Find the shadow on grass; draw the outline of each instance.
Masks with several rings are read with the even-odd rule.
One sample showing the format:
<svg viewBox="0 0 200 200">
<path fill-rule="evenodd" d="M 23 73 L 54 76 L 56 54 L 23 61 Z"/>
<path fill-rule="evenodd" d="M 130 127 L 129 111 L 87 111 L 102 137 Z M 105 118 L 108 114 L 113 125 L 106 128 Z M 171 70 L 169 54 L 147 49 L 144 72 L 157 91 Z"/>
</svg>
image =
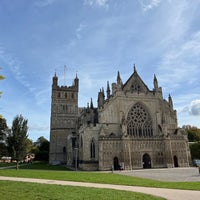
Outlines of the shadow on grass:
<svg viewBox="0 0 200 200">
<path fill-rule="evenodd" d="M 22 163 L 19 165 L 19 169 L 25 169 L 42 170 L 48 170 L 65 171 L 70 171 L 72 170 L 63 165 L 49 165 L 48 162 L 42 161 L 35 161 L 32 163 Z M 12 169 L 16 168 L 16 163 L 1 163 L 0 165 L 0 169 Z"/>
</svg>

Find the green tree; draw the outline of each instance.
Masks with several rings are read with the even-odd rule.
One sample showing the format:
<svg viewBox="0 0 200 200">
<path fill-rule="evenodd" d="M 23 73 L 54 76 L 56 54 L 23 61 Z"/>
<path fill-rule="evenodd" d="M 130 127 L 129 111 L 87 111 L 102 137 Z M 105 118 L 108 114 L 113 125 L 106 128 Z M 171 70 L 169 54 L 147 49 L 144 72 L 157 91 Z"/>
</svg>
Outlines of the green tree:
<svg viewBox="0 0 200 200">
<path fill-rule="evenodd" d="M 200 141 L 195 143 L 194 143 L 190 145 L 190 148 L 192 159 L 200 159 Z"/>
<path fill-rule="evenodd" d="M 0 80 L 3 80 L 5 77 L 4 76 L 0 74 Z M 0 119 L 2 119 L 3 118 L 1 114 L 0 115 Z M 0 90 L 0 98 L 2 93 Z M 0 69 L 1 71 L 1 66 Z"/>
<path fill-rule="evenodd" d="M 11 130 L 7 138 L 8 149 L 11 157 L 15 159 L 16 159 L 17 163 L 16 165 L 16 169 L 18 169 L 19 165 L 19 161 L 23 160 L 27 152 L 26 153 L 27 147 L 27 140 L 28 136 L 27 134 L 28 128 L 27 123 L 28 125 L 28 120 L 24 119 L 22 115 L 17 115 L 14 119 L 13 121 Z"/>
<path fill-rule="evenodd" d="M 35 147 L 35 146 L 32 140 L 28 138 L 26 140 L 26 152 L 28 153 L 32 153 L 34 151 Z"/>
<path fill-rule="evenodd" d="M 8 154 L 7 150 L 6 141 L 7 134 L 9 130 L 8 129 L 6 121 L 4 118 L 0 118 L 0 158 L 3 156 L 7 156 Z"/>
<path fill-rule="evenodd" d="M 184 127 L 188 135 L 188 138 L 189 142 L 196 142 L 200 141 L 200 129 L 196 127 L 193 127 L 188 125 L 183 127 L 183 129 Z"/>
<path fill-rule="evenodd" d="M 42 136 L 40 137 L 39 137 L 35 143 L 35 145 L 37 148 L 36 152 L 35 153 L 35 159 L 37 160 L 41 160 L 48 161 L 49 157 L 49 141 L 45 138 Z"/>
</svg>

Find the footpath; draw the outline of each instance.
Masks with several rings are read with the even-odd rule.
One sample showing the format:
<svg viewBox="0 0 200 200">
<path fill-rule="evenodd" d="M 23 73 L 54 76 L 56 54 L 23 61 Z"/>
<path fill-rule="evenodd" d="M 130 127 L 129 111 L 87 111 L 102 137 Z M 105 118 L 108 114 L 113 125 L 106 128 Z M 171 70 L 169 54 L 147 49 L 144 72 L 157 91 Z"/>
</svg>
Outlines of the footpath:
<svg viewBox="0 0 200 200">
<path fill-rule="evenodd" d="M 23 182 L 37 183 L 44 184 L 45 184 L 66 185 L 71 186 L 92 187 L 90 188 L 100 188 L 111 189 L 129 191 L 134 192 L 138 192 L 152 195 L 162 197 L 168 200 L 199 200 L 200 198 L 200 191 L 182 190 L 172 189 L 158 188 L 144 187 L 130 186 L 118 185 L 106 184 L 92 183 L 82 182 L 64 181 L 54 180 L 38 179 L 28 178 L 8 177 L 0 176 L 0 180 L 16 181 Z"/>
</svg>

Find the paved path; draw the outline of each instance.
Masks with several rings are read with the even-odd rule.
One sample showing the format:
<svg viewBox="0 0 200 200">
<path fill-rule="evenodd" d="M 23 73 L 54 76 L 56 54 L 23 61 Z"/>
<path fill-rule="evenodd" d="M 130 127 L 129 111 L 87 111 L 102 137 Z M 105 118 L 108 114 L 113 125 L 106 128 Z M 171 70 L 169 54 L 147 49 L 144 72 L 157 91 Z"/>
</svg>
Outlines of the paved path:
<svg viewBox="0 0 200 200">
<path fill-rule="evenodd" d="M 146 169 L 121 171 L 117 171 L 113 172 L 116 173 L 131 176 L 145 178 L 162 181 L 179 182 L 200 182 L 200 175 L 197 167 L 191 167 L 189 168 L 170 168 L 152 169 Z"/>
<path fill-rule="evenodd" d="M 159 196 L 169 200 L 199 200 L 200 198 L 200 191 L 182 190 L 171 189 L 157 188 L 144 187 L 128 186 L 117 185 L 105 184 L 92 183 L 80 182 L 66 181 L 52 180 L 40 179 L 26 178 L 8 177 L 0 176 L 0 180 L 7 180 L 11 181 L 28 182 L 34 183 L 51 184 L 62 185 L 77 186 L 86 187 L 99 188 L 103 188 L 121 190 L 136 192 L 142 192 L 140 193 L 150 194 L 155 196 Z"/>
</svg>

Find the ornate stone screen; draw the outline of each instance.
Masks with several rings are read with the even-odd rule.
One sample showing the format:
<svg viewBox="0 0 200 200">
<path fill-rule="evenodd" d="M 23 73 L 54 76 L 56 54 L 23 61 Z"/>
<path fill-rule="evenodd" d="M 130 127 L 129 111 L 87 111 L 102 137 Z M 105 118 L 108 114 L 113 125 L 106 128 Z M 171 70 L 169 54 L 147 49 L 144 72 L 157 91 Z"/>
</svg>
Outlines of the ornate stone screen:
<svg viewBox="0 0 200 200">
<path fill-rule="evenodd" d="M 128 114 L 127 119 L 127 134 L 132 136 L 135 137 L 151 137 L 153 136 L 152 123 L 151 117 L 147 110 L 139 103 L 136 103 L 131 109 Z"/>
</svg>

